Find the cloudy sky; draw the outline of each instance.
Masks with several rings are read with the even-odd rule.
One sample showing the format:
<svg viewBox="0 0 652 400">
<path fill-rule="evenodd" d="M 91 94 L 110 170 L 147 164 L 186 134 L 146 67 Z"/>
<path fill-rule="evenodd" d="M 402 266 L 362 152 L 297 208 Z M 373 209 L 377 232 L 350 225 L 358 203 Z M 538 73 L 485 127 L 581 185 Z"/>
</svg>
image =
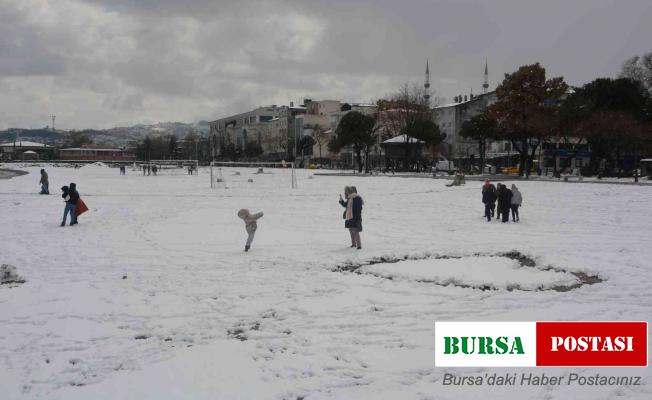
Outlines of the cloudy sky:
<svg viewBox="0 0 652 400">
<path fill-rule="evenodd" d="M 394 91 L 404 82 L 423 82 L 426 58 L 430 60 L 431 81 L 437 95 L 449 99 L 458 93 L 480 92 L 485 58 L 488 59 L 492 89 L 509 72 L 526 63 L 542 62 L 549 75 L 563 75 L 570 84 L 579 85 L 601 76 L 616 76 L 624 59 L 652 50 L 652 2 L 648 0 L 361 0 L 288 0 L 270 1 L 166 0 L 0 0 L 0 129 L 11 127 L 42 127 L 48 124 L 51 113 L 56 115 L 57 128 L 102 128 L 163 121 L 195 122 L 201 119 L 211 120 L 262 105 L 295 103 L 304 98 L 371 101 Z"/>
</svg>

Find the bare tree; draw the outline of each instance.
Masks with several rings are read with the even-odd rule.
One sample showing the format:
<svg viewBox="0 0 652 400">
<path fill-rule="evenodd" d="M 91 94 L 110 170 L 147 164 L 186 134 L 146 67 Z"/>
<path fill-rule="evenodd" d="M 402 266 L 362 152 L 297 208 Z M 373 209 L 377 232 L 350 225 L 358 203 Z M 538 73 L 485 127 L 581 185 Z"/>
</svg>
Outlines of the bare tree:
<svg viewBox="0 0 652 400">
<path fill-rule="evenodd" d="M 414 139 L 420 140 L 428 146 L 435 146 L 442 142 L 445 136 L 440 133 L 438 125 L 435 123 L 430 102 L 426 95 L 425 88 L 416 84 L 411 86 L 406 83 L 401 86 L 397 92 L 388 96 L 388 100 L 383 99 L 377 102 L 378 110 L 379 131 L 383 140 L 400 135 L 404 135 L 405 154 L 403 162 L 404 169 L 409 169 L 413 161 L 411 158 L 410 145 L 414 143 Z"/>
<path fill-rule="evenodd" d="M 319 158 L 321 164 L 322 156 L 322 150 L 323 146 L 327 145 L 331 135 L 329 131 L 325 130 L 320 124 L 315 124 L 311 127 L 312 131 L 312 137 L 318 147 L 319 151 Z"/>
</svg>

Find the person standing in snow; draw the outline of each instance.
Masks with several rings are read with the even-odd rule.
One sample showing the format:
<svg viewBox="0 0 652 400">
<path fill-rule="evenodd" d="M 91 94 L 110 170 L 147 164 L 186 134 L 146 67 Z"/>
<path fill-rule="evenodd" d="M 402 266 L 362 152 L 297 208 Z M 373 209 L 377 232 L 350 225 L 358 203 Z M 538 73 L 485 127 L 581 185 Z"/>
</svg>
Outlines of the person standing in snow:
<svg viewBox="0 0 652 400">
<path fill-rule="evenodd" d="M 486 179 L 484 184 L 482 188 L 482 201 L 485 206 L 485 216 L 487 219 L 487 221 L 490 221 L 494 214 L 495 203 L 496 199 L 496 188 L 492 185 L 488 179 Z"/>
<path fill-rule="evenodd" d="M 501 189 L 504 185 L 501 183 L 497 183 L 496 186 L 496 201 L 497 205 L 496 210 L 496 220 L 499 221 L 501 220 L 501 213 L 504 205 L 503 205 L 501 197 L 500 198 Z"/>
<path fill-rule="evenodd" d="M 70 214 L 70 224 L 71 226 L 77 223 L 76 216 L 76 205 L 79 198 L 79 194 L 76 190 L 76 186 L 73 182 L 68 186 L 64 186 L 61 188 L 62 192 L 62 197 L 66 203 L 65 205 L 63 219 L 60 226 L 63 227 L 66 223 L 67 215 Z"/>
<path fill-rule="evenodd" d="M 240 209 L 237 214 L 239 218 L 244 219 L 246 231 L 248 236 L 245 246 L 245 252 L 248 252 L 251 246 L 255 233 L 257 229 L 257 220 L 263 216 L 263 212 L 259 212 L 252 215 L 248 209 Z"/>
<path fill-rule="evenodd" d="M 345 198 L 344 200 L 340 194 L 339 203 L 346 209 L 344 213 L 345 224 L 345 228 L 349 229 L 351 240 L 351 248 L 356 247 L 359 251 L 361 248 L 360 232 L 362 231 L 362 222 L 361 213 L 364 202 L 362 198 L 358 195 L 357 190 L 354 186 L 346 186 L 344 190 Z"/>
<path fill-rule="evenodd" d="M 47 172 L 43 169 L 41 169 L 40 173 L 41 175 L 39 183 L 41 184 L 41 192 L 38 194 L 45 194 L 49 195 L 49 183 L 48 176 Z"/>
<path fill-rule="evenodd" d="M 512 184 L 511 189 L 512 195 L 511 202 L 511 206 L 512 218 L 514 222 L 520 221 L 519 213 L 519 209 L 522 203 L 522 194 L 514 184 Z"/>
<path fill-rule="evenodd" d="M 509 213 L 511 205 L 512 193 L 504 184 L 500 184 L 500 188 L 498 190 L 498 208 L 499 213 L 502 217 L 502 223 L 508 222 L 509 218 Z"/>
<path fill-rule="evenodd" d="M 157 175 L 158 167 L 155 165 L 153 165 L 152 168 L 152 172 L 155 177 Z"/>
<path fill-rule="evenodd" d="M 68 193 L 69 197 L 69 203 L 73 205 L 71 213 L 71 220 L 70 225 L 75 225 L 78 223 L 77 218 L 77 207 L 78 201 L 80 196 L 76 189 L 76 183 L 69 183 L 69 189 Z M 65 218 L 64 221 L 65 223 Z"/>
</svg>

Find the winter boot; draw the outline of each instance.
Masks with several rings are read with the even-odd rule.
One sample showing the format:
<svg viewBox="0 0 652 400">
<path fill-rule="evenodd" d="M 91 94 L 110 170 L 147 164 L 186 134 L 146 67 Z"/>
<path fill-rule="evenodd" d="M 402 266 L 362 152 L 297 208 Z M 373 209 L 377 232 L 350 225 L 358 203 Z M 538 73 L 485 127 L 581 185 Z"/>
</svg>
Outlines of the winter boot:
<svg viewBox="0 0 652 400">
<path fill-rule="evenodd" d="M 246 245 L 245 248 L 245 250 L 243 251 L 248 252 L 250 248 L 250 245 Z"/>
</svg>

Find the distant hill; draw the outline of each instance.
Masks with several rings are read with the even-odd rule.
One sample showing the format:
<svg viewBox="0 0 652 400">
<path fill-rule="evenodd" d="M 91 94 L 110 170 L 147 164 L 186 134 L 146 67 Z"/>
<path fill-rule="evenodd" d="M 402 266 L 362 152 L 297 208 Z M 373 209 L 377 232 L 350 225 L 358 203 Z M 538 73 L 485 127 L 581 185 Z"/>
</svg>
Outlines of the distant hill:
<svg viewBox="0 0 652 400">
<path fill-rule="evenodd" d="M 63 142 L 65 139 L 65 132 L 59 131 L 53 132 L 47 129 L 19 129 L 13 128 L 5 131 L 0 131 L 0 143 L 11 142 L 15 140 L 18 136 L 23 140 L 49 144 L 50 145 L 56 145 Z"/>
<path fill-rule="evenodd" d="M 193 124 L 189 124 L 177 122 L 164 122 L 151 125 L 140 124 L 132 126 L 98 130 L 94 129 L 89 129 L 77 130 L 87 135 L 95 144 L 104 144 L 118 146 L 124 146 L 142 141 L 146 136 L 165 136 L 169 134 L 176 136 L 178 138 L 184 138 L 189 132 L 194 132 L 201 136 L 206 136 L 210 128 L 208 121 L 200 121 Z M 63 145 L 69 132 L 58 130 L 54 132 L 47 129 L 31 129 L 11 128 L 4 131 L 0 131 L 0 143 L 13 141 L 19 135 L 22 140 L 26 140 L 58 146 Z"/>
</svg>

